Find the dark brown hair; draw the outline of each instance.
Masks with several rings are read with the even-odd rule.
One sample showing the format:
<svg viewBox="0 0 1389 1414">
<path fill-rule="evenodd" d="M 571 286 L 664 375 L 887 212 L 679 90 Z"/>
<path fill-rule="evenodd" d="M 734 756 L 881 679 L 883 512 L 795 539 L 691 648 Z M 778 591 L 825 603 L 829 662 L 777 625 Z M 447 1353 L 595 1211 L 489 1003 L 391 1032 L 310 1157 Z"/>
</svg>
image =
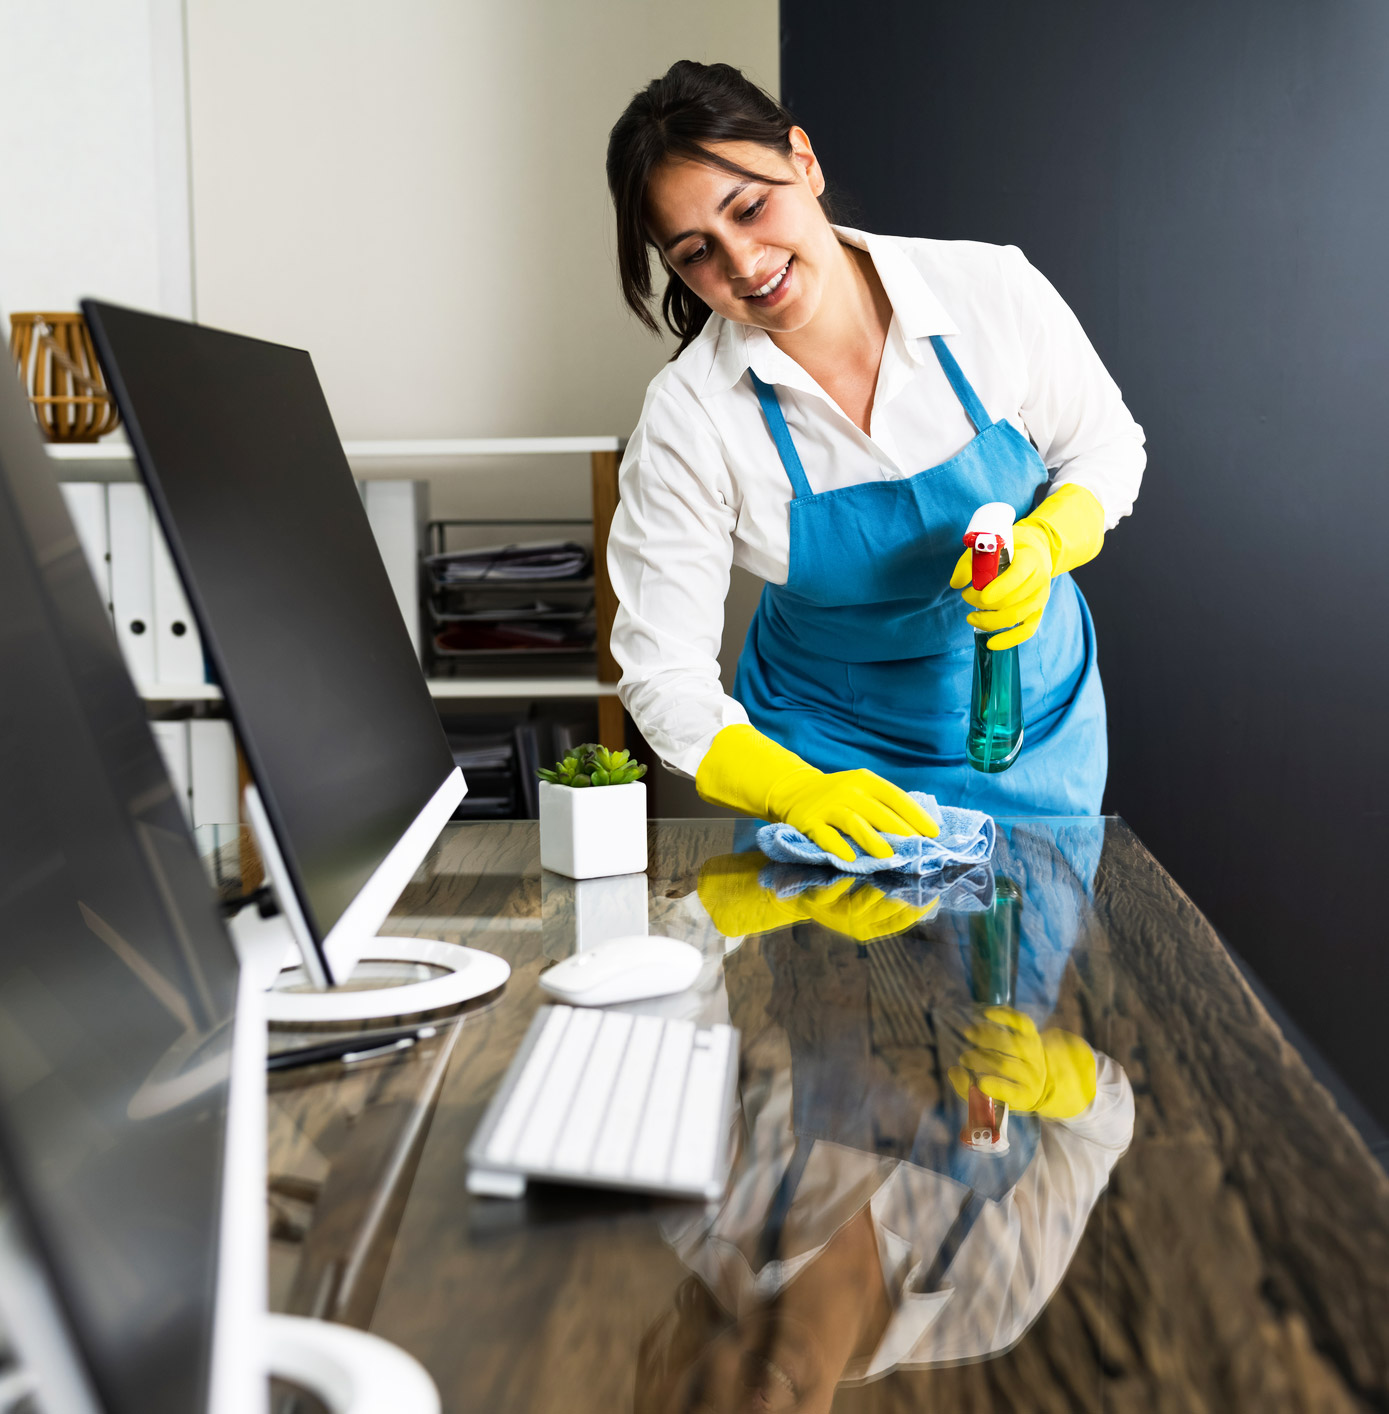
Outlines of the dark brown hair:
<svg viewBox="0 0 1389 1414">
<path fill-rule="evenodd" d="M 659 333 L 659 325 L 648 305 L 653 293 L 648 246 L 654 246 L 647 224 L 647 191 L 652 174 L 668 158 L 691 159 L 751 180 L 789 186 L 791 178 L 776 178 L 744 168 L 710 151 L 708 144 L 732 141 L 755 142 L 789 159 L 793 150 L 789 135 L 795 120 L 782 105 L 730 65 L 680 61 L 634 96 L 610 133 L 606 163 L 608 184 L 616 209 L 618 270 L 624 300 L 646 327 Z M 712 311 L 671 271 L 660 305 L 663 320 L 680 341 L 678 355 L 702 330 Z"/>
</svg>

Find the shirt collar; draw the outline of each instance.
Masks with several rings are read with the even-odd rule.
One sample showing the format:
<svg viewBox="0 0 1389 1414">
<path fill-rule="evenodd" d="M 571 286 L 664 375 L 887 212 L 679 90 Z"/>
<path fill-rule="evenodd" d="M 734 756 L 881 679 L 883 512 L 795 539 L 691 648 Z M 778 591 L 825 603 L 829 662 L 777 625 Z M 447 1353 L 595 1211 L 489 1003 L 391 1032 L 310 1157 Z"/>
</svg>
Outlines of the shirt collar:
<svg viewBox="0 0 1389 1414">
<path fill-rule="evenodd" d="M 910 356 L 920 364 L 924 357 L 917 341 L 936 335 L 957 335 L 960 331 L 898 240 L 834 225 L 833 229 L 842 243 L 867 252 L 882 283 Z M 726 391 L 735 385 L 750 367 L 766 382 L 813 386 L 805 372 L 774 344 L 764 330 L 713 316 L 718 328 L 710 331 L 715 345 L 704 387 L 705 394 Z"/>
</svg>

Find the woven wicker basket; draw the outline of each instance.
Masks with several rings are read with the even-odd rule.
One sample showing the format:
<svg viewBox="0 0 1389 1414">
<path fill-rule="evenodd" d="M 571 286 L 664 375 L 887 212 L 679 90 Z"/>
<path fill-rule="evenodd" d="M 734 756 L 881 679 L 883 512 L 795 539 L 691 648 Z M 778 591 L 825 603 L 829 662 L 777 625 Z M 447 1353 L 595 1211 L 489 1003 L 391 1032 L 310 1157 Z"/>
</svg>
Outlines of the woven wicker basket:
<svg viewBox="0 0 1389 1414">
<path fill-rule="evenodd" d="M 119 426 L 119 414 L 104 381 L 89 330 L 80 312 L 31 312 L 11 314 L 11 350 L 42 431 L 51 442 L 93 442 Z"/>
</svg>

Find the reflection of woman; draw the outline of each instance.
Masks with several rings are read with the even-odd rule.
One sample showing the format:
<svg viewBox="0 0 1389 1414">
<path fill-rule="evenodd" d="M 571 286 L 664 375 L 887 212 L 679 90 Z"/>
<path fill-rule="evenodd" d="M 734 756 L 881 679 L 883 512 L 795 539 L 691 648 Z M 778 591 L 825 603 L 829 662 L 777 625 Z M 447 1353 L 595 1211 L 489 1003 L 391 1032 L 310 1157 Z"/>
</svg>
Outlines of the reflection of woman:
<svg viewBox="0 0 1389 1414">
<path fill-rule="evenodd" d="M 1015 1012 L 1013 1026 L 1028 1039 L 1007 1062 L 1010 1097 L 1044 1116 L 1036 1154 L 1017 1183 L 997 1199 L 984 1200 L 944 1174 L 833 1143 L 799 1140 L 793 1130 L 789 1072 L 743 1088 L 750 1137 L 725 1203 L 712 1222 L 701 1218 L 668 1227 L 667 1238 L 698 1280 L 681 1287 L 674 1312 L 653 1328 L 642 1345 L 637 1382 L 637 1414 L 688 1409 L 829 1410 L 837 1384 L 876 1379 L 894 1370 L 1001 1355 L 1024 1335 L 1058 1286 L 1083 1233 L 1091 1209 L 1132 1136 L 1133 1102 L 1128 1080 L 1112 1059 L 1099 1055 L 1082 1103 L 1035 1055 L 1064 1048 L 1076 1057 L 1085 1044 L 1061 1031 L 1038 1034 Z"/>
<path fill-rule="evenodd" d="M 825 931 L 844 924 L 835 915 L 777 930 L 737 954 L 722 1015 L 744 1031 L 741 1091 L 745 1141 L 720 1211 L 668 1226 L 665 1235 L 693 1275 L 643 1343 L 637 1383 L 639 1412 L 689 1408 L 828 1409 L 839 1382 L 878 1378 L 893 1369 L 986 1358 L 1015 1344 L 1046 1305 L 1071 1260 L 1097 1197 L 1131 1138 L 1134 1100 L 1121 1068 L 1071 1033 L 1040 1021 L 1056 1014 L 1068 958 L 1090 915 L 1087 899 L 1102 827 L 1039 823 L 1001 830 L 991 907 L 947 914 L 904 935 L 855 949 Z M 1008 1152 L 977 1154 L 958 1142 L 970 1083 L 1010 1107 Z"/>
<path fill-rule="evenodd" d="M 608 558 L 621 605 L 612 644 L 623 669 L 622 700 L 666 763 L 693 776 L 705 798 L 794 825 L 846 858 L 845 835 L 875 854 L 885 851 L 878 832 L 933 832 L 899 787 L 1008 815 L 1097 813 L 1106 770 L 1104 707 L 1090 616 L 1067 571 L 1097 553 L 1105 530 L 1129 511 L 1143 467 L 1142 435 L 1066 304 L 1014 247 L 879 237 L 831 226 L 819 202 L 826 183 L 807 136 L 780 106 L 728 67 L 680 63 L 635 98 L 613 130 L 607 158 L 625 297 L 649 324 L 650 246 L 669 274 L 662 312 L 681 340 L 681 353 L 652 383 L 626 458 Z M 993 631 L 995 647 L 1021 643 L 1027 739 L 1019 762 L 998 777 L 971 772 L 962 756 L 974 625 Z M 961 611 L 960 538 L 976 507 L 1007 500 L 1020 517 L 1014 566 Z M 716 657 L 732 562 L 767 581 L 730 697 L 721 692 Z"/>
</svg>

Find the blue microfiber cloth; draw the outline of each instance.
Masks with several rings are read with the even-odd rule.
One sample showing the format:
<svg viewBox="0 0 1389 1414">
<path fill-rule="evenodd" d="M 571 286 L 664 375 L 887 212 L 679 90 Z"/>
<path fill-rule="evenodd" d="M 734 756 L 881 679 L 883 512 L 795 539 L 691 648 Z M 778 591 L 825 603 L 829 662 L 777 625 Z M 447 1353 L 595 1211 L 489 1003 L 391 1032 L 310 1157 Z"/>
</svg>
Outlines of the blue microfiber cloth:
<svg viewBox="0 0 1389 1414">
<path fill-rule="evenodd" d="M 887 871 L 927 875 L 951 864 L 970 865 L 986 861 L 992 856 L 996 838 L 995 820 L 983 812 L 939 805 L 932 795 L 911 791 L 911 798 L 941 825 L 938 837 L 884 835 L 895 852 L 884 860 L 864 853 L 850 840 L 857 857 L 848 863 L 820 848 L 799 831 L 783 822 L 766 825 L 757 832 L 756 845 L 773 862 L 826 866 L 840 873 L 871 874 Z"/>
<path fill-rule="evenodd" d="M 913 907 L 925 908 L 939 895 L 939 911 L 964 913 L 984 911 L 992 907 L 995 895 L 993 870 L 988 863 L 969 866 L 951 865 L 931 875 L 902 871 L 889 875 L 880 874 L 871 878 L 871 885 L 890 898 Z M 868 886 L 868 879 L 824 866 L 768 863 L 759 873 L 759 885 L 773 891 L 779 899 L 792 898 L 812 888 L 827 888 L 847 878 L 858 878 L 860 886 Z"/>
</svg>

